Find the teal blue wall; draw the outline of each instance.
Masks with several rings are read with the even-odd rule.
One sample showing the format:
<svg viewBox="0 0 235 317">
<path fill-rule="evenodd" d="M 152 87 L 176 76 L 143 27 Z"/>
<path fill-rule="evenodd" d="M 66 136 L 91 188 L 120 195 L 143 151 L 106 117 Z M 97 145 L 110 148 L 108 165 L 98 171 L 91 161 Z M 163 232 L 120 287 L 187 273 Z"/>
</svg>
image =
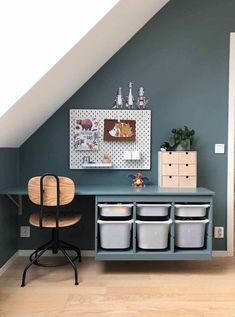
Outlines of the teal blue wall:
<svg viewBox="0 0 235 317">
<path fill-rule="evenodd" d="M 15 207 L 11 201 L 5 196 L 0 195 L 0 268 L 18 249 L 18 222 L 17 211 Z M 19 149 L 0 148 L 0 188 L 8 187 L 9 186 L 13 186 L 17 184 L 19 179 Z"/>
<path fill-rule="evenodd" d="M 26 183 L 30 176 L 50 172 L 71 176 L 79 184 L 127 184 L 127 171 L 75 171 L 69 170 L 69 108 L 111 108 L 115 95 L 116 90 L 119 86 L 124 88 L 126 94 L 128 81 L 132 81 L 134 85 L 134 93 L 136 97 L 137 88 L 142 84 L 145 88 L 146 94 L 150 99 L 149 107 L 152 111 L 152 166 L 151 171 L 145 173 L 150 179 L 152 183 L 157 183 L 157 152 L 161 143 L 167 139 L 172 128 L 187 125 L 196 130 L 196 141 L 194 146 L 198 153 L 198 185 L 210 188 L 216 192 L 215 201 L 215 225 L 226 226 L 226 200 L 227 184 L 226 173 L 227 155 L 214 155 L 214 143 L 224 143 L 227 147 L 228 83 L 229 32 L 235 31 L 235 0 L 172 0 L 155 16 L 121 49 L 79 90 L 29 139 L 20 147 L 20 178 L 22 183 Z M 226 249 L 226 239 L 214 241 L 214 248 L 220 250 Z M 27 246 L 26 239 L 19 242 L 22 248 Z M 27 244 L 33 244 L 37 239 L 36 233 L 32 241 L 27 240 Z M 20 223 L 27 223 L 27 216 Z M 100 48 L 90 47 L 93 51 Z"/>
</svg>

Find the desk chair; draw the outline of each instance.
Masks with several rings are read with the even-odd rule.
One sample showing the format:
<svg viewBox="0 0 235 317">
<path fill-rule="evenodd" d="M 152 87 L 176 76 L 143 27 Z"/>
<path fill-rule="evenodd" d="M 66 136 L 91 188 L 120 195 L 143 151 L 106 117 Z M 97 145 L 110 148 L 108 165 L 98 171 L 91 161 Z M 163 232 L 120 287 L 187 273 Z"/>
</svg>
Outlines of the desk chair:
<svg viewBox="0 0 235 317">
<path fill-rule="evenodd" d="M 35 204 L 40 205 L 40 211 L 37 213 L 32 213 L 30 216 L 29 221 L 31 225 L 45 229 L 50 229 L 52 232 L 52 239 L 35 250 L 29 257 L 30 263 L 24 268 L 22 279 L 22 287 L 25 287 L 25 282 L 27 270 L 34 264 L 35 265 L 49 267 L 54 267 L 64 265 L 69 263 L 73 267 L 75 276 L 75 285 L 78 285 L 78 279 L 77 268 L 74 261 L 78 259 L 81 263 L 81 254 L 80 249 L 59 239 L 59 229 L 71 226 L 79 222 L 81 218 L 79 214 L 72 212 L 65 212 L 60 211 L 60 206 L 69 204 L 73 200 L 75 192 L 75 187 L 74 182 L 70 179 L 65 177 L 57 176 L 53 174 L 46 174 L 44 175 L 31 178 L 28 183 L 28 191 L 29 199 Z M 48 264 L 39 262 L 40 257 L 50 248 L 55 255 L 60 250 L 66 258 L 66 262 L 60 263 L 54 263 Z M 66 250 L 71 250 L 75 252 L 75 257 L 71 257 Z M 49 207 L 50 210 L 45 211 L 45 207 Z M 51 209 L 52 206 L 57 208 L 52 210 Z"/>
</svg>

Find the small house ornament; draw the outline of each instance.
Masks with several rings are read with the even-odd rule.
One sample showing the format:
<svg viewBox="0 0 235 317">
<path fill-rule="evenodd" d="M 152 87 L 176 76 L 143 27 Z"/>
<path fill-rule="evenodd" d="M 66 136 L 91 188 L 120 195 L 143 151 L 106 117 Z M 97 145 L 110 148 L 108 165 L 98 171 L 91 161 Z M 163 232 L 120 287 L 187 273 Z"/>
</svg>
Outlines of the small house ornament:
<svg viewBox="0 0 235 317">
<path fill-rule="evenodd" d="M 111 163 L 111 160 L 108 154 L 105 153 L 103 156 L 102 160 L 100 161 L 103 163 Z"/>
<path fill-rule="evenodd" d="M 134 107 L 134 98 L 132 92 L 133 83 L 131 82 L 130 81 L 128 85 L 129 91 L 128 96 L 126 98 L 126 109 L 128 109 L 132 110 Z"/>
<path fill-rule="evenodd" d="M 142 110 L 146 110 L 146 107 L 149 101 L 149 99 L 146 99 L 145 95 L 144 97 L 144 88 L 142 87 L 141 86 L 138 90 L 138 96 L 136 105 L 137 109 Z"/>
<path fill-rule="evenodd" d="M 112 108 L 115 109 L 123 109 L 124 104 L 124 100 L 122 92 L 122 88 L 120 86 L 117 91 L 117 93 L 116 97 L 114 101 L 114 104 Z"/>
</svg>

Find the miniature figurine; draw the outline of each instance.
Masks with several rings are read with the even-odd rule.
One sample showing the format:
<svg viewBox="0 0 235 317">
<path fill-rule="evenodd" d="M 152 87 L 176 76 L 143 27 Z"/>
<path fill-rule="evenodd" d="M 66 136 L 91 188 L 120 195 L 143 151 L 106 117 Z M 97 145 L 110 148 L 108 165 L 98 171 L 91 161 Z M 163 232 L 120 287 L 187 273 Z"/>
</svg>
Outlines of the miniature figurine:
<svg viewBox="0 0 235 317">
<path fill-rule="evenodd" d="M 161 145 L 160 150 L 161 151 L 168 151 L 170 147 L 170 144 L 167 142 L 165 142 Z"/>
<path fill-rule="evenodd" d="M 141 87 L 138 89 L 138 93 L 137 104 L 136 102 L 137 109 L 141 110 L 145 110 L 147 105 L 149 101 L 149 99 L 146 99 L 145 95 L 144 97 L 144 89 L 145 88 Z"/>
<path fill-rule="evenodd" d="M 132 186 L 135 187 L 142 187 L 144 185 L 144 181 L 147 181 L 148 179 L 147 177 L 143 177 L 143 174 L 141 172 L 137 172 L 136 175 L 131 174 L 127 176 L 133 180 L 132 182 Z"/>
<path fill-rule="evenodd" d="M 120 86 L 117 91 L 117 94 L 115 99 L 114 104 L 112 108 L 115 109 L 122 109 L 124 104 L 124 100 L 122 92 L 122 88 Z"/>
<path fill-rule="evenodd" d="M 82 160 L 83 164 L 90 164 L 91 162 L 90 156 L 86 155 L 84 156 L 83 156 Z"/>
<path fill-rule="evenodd" d="M 109 156 L 107 155 L 109 154 L 104 154 L 102 159 L 101 162 L 104 163 L 111 163 L 111 160 Z"/>
</svg>

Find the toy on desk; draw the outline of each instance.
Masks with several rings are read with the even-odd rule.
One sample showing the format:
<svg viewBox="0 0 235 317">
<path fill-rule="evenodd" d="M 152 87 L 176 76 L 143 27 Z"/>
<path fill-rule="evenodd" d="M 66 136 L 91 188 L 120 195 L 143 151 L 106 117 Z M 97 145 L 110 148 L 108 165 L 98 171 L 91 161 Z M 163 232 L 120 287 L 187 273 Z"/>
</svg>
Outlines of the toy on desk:
<svg viewBox="0 0 235 317">
<path fill-rule="evenodd" d="M 132 182 L 132 186 L 135 187 L 142 187 L 144 183 L 144 181 L 147 181 L 148 179 L 147 177 L 143 177 L 143 174 L 141 172 L 137 172 L 136 175 L 131 174 L 127 176 L 129 177 L 127 178 L 131 178 L 133 180 Z"/>
<path fill-rule="evenodd" d="M 168 151 L 170 147 L 170 144 L 167 142 L 165 142 L 161 145 L 160 150 L 161 151 Z"/>
</svg>

